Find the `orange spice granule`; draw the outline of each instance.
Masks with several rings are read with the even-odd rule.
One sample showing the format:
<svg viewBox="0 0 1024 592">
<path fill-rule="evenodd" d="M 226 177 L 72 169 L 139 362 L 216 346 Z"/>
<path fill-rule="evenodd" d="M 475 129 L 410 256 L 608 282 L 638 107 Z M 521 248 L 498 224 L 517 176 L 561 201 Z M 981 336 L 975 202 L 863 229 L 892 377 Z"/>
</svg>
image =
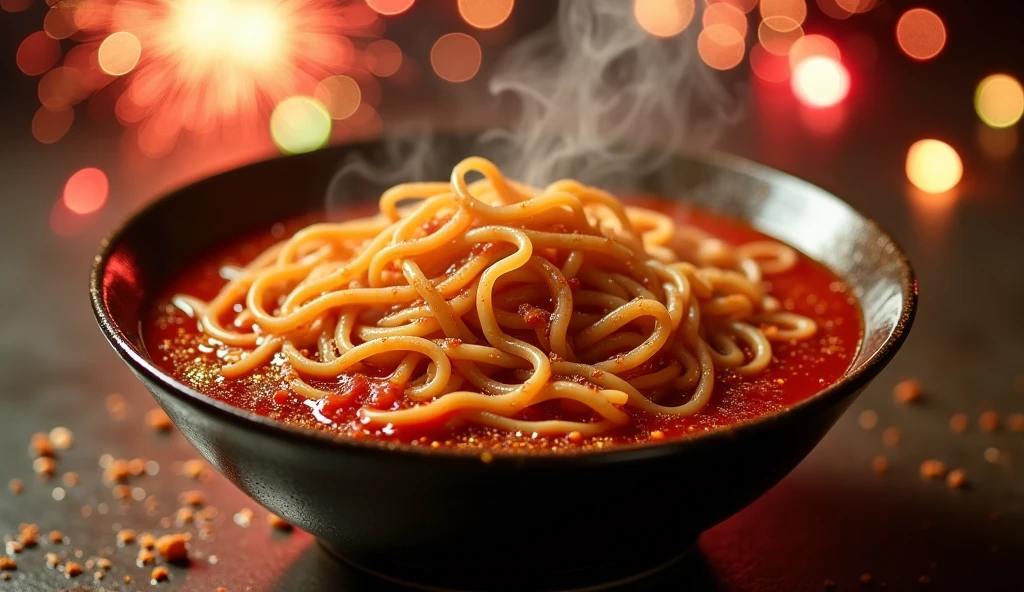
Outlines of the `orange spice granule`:
<svg viewBox="0 0 1024 592">
<path fill-rule="evenodd" d="M 63 450 L 71 448 L 74 442 L 73 434 L 69 428 L 59 426 L 52 429 L 49 434 L 49 441 L 55 448 Z"/>
<path fill-rule="evenodd" d="M 4 571 L 0 573 L 0 580 L 7 581 L 10 579 L 10 575 L 8 572 Z"/>
<path fill-rule="evenodd" d="M 216 590 L 216 592 L 227 592 L 227 589 L 224 587 L 218 587 Z"/>
<path fill-rule="evenodd" d="M 876 473 L 881 474 L 886 472 L 889 467 L 889 463 L 888 459 L 884 456 L 876 456 L 872 461 L 872 470 Z"/>
<path fill-rule="evenodd" d="M 57 466 L 55 461 L 50 457 L 38 457 L 33 462 L 33 470 L 42 477 L 49 478 L 55 474 Z"/>
<path fill-rule="evenodd" d="M 966 414 L 957 412 L 950 417 L 949 424 L 950 429 L 955 433 L 963 433 L 967 431 L 969 427 L 969 420 Z"/>
<path fill-rule="evenodd" d="M 48 536 L 49 541 L 53 544 L 62 544 L 64 541 L 64 534 L 57 530 L 51 530 Z"/>
<path fill-rule="evenodd" d="M 872 410 L 865 410 L 860 413 L 858 417 L 858 422 L 861 428 L 867 430 L 871 430 L 876 427 L 878 420 L 878 416 L 876 412 Z"/>
<path fill-rule="evenodd" d="M 96 567 L 104 571 L 108 570 L 112 567 L 112 563 L 109 559 L 101 557 L 97 559 L 95 563 Z"/>
<path fill-rule="evenodd" d="M 32 547 L 38 544 L 38 539 L 39 527 L 33 524 L 22 524 L 19 528 L 18 541 L 25 547 Z"/>
<path fill-rule="evenodd" d="M 893 391 L 893 395 L 896 402 L 902 404 L 912 404 L 920 401 L 923 396 L 923 390 L 921 382 L 916 379 L 907 379 L 896 384 Z"/>
<path fill-rule="evenodd" d="M 17 569 L 17 565 L 16 561 L 8 557 L 4 556 L 0 556 L 0 570 L 4 571 L 8 571 Z"/>
<path fill-rule="evenodd" d="M 182 526 L 194 522 L 194 514 L 191 508 L 187 507 L 182 507 L 177 510 L 175 514 L 175 524 L 178 526 Z"/>
<path fill-rule="evenodd" d="M 22 480 L 16 478 L 12 478 L 9 482 L 8 487 L 10 492 L 15 495 L 21 494 L 24 490 L 24 484 Z"/>
<path fill-rule="evenodd" d="M 65 574 L 69 577 L 76 577 L 84 572 L 82 566 L 75 562 L 70 562 L 70 561 L 65 564 L 64 570 Z"/>
<path fill-rule="evenodd" d="M 140 549 L 139 554 L 138 552 L 136 564 L 140 567 L 147 565 L 155 562 L 155 555 L 152 551 L 145 549 Z"/>
<path fill-rule="evenodd" d="M 139 545 L 143 549 L 153 549 L 156 544 L 156 540 L 154 536 L 148 533 L 142 533 L 138 538 Z"/>
<path fill-rule="evenodd" d="M 135 458 L 128 461 L 127 466 L 129 473 L 133 476 L 140 476 L 144 474 L 145 470 L 145 460 L 141 458 Z"/>
<path fill-rule="evenodd" d="M 49 552 L 44 555 L 46 566 L 52 569 L 57 568 L 60 564 L 60 560 L 58 555 L 51 552 Z"/>
<path fill-rule="evenodd" d="M 173 425 L 168 415 L 161 408 L 156 408 L 149 411 L 145 414 L 145 420 L 147 425 L 151 430 L 159 432 L 166 432 L 170 431 Z"/>
<path fill-rule="evenodd" d="M 572 431 L 567 435 L 567 439 L 572 443 L 577 444 L 583 441 L 583 436 L 581 432 L 577 431 Z"/>
<path fill-rule="evenodd" d="M 235 514 L 233 519 L 236 524 L 243 527 L 249 527 L 253 518 L 254 514 L 252 510 L 247 508 L 244 508 Z"/>
<path fill-rule="evenodd" d="M 105 576 L 104 572 L 100 571 L 96 571 L 95 573 L 94 571 L 94 579 L 97 581 L 101 581 L 103 580 Z"/>
<path fill-rule="evenodd" d="M 106 409 L 113 420 L 123 420 L 126 416 L 127 406 L 123 396 L 115 393 L 107 396 L 105 400 Z"/>
<path fill-rule="evenodd" d="M 947 473 L 947 467 L 945 463 L 934 459 L 930 459 L 922 462 L 920 466 L 920 475 L 926 479 L 939 479 L 945 477 Z"/>
<path fill-rule="evenodd" d="M 872 581 L 872 577 L 870 573 L 869 572 L 865 572 L 860 576 L 859 580 L 861 584 L 867 585 L 871 583 Z"/>
<path fill-rule="evenodd" d="M 202 491 L 196 490 L 189 490 L 181 493 L 179 496 L 179 502 L 183 504 L 195 507 L 201 506 L 205 504 L 205 497 Z"/>
<path fill-rule="evenodd" d="M 120 483 L 126 482 L 130 475 L 130 471 L 128 461 L 124 459 L 114 459 L 104 471 L 103 480 L 109 484 Z"/>
<path fill-rule="evenodd" d="M 123 579 L 124 583 L 126 584 L 130 584 L 132 580 L 131 576 L 129 575 L 125 575 Z"/>
<path fill-rule="evenodd" d="M 53 457 L 55 454 L 54 447 L 50 441 L 49 436 L 45 433 L 39 432 L 33 434 L 30 439 L 30 454 L 35 457 Z"/>
<path fill-rule="evenodd" d="M 979 427 L 986 432 L 994 432 L 998 430 L 1001 422 L 999 414 L 993 411 L 986 411 L 979 416 Z"/>
<path fill-rule="evenodd" d="M 272 513 L 267 515 L 267 520 L 268 524 L 273 528 L 278 530 L 287 531 L 291 530 L 293 526 L 282 518 Z"/>
<path fill-rule="evenodd" d="M 65 472 L 62 477 L 62 481 L 65 486 L 72 487 L 77 486 L 80 482 L 80 477 L 78 473 L 74 472 Z"/>
<path fill-rule="evenodd" d="M 122 529 L 117 533 L 116 537 L 118 546 L 123 547 L 127 545 L 132 544 L 136 539 L 136 531 L 129 529 Z"/>
<path fill-rule="evenodd" d="M 659 430 L 655 430 L 650 433 L 650 439 L 653 441 L 660 441 L 665 439 L 665 435 L 663 431 Z"/>
<path fill-rule="evenodd" d="M 156 548 L 160 555 L 166 560 L 170 562 L 186 562 L 188 558 L 187 540 L 184 534 L 173 534 L 160 537 L 156 542 Z"/>
<path fill-rule="evenodd" d="M 1024 414 L 1020 413 L 1015 413 L 1008 416 L 1007 423 L 1008 428 L 1012 431 L 1017 432 L 1024 432 Z"/>
<path fill-rule="evenodd" d="M 900 428 L 896 427 L 888 427 L 883 431 L 882 438 L 884 444 L 891 447 L 898 445 L 902 438 L 902 434 Z"/>
<path fill-rule="evenodd" d="M 114 486 L 111 491 L 114 498 L 120 500 L 130 500 L 131 492 L 131 488 L 128 486 L 123 484 Z"/>
<path fill-rule="evenodd" d="M 11 555 L 20 553 L 24 550 L 24 545 L 18 541 L 14 540 L 8 540 L 5 545 L 5 550 L 7 554 Z"/>
<path fill-rule="evenodd" d="M 151 571 L 151 581 L 154 583 L 161 582 L 167 580 L 169 576 L 169 571 L 166 567 L 158 566 Z"/>
<path fill-rule="evenodd" d="M 182 468 L 182 474 L 191 479 L 198 479 L 202 477 L 206 468 L 206 462 L 200 459 L 192 459 L 183 463 Z"/>
<path fill-rule="evenodd" d="M 946 477 L 947 486 L 953 489 L 959 489 L 965 487 L 967 480 L 965 471 L 961 469 L 955 469 L 950 471 Z"/>
</svg>

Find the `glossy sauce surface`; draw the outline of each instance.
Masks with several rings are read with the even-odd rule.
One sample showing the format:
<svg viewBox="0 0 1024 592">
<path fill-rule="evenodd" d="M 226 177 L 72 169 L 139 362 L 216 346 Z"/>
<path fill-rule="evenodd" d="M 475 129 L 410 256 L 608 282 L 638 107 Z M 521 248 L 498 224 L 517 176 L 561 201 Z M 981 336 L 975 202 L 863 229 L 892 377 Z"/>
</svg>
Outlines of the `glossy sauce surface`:
<svg viewBox="0 0 1024 592">
<path fill-rule="evenodd" d="M 811 318 L 818 324 L 817 334 L 806 342 L 773 343 L 773 362 L 765 372 L 752 377 L 741 377 L 727 370 L 716 370 L 716 382 L 711 402 L 697 414 L 687 417 L 657 416 L 631 409 L 632 423 L 605 436 L 577 439 L 540 437 L 527 433 L 508 433 L 486 428 L 443 425 L 420 427 L 415 431 L 365 430 L 355 413 L 364 405 L 387 409 L 401 404 L 402 391 L 369 369 L 360 374 L 342 376 L 332 384 L 318 383 L 314 385 L 339 393 L 322 400 L 307 400 L 289 391 L 287 365 L 271 365 L 244 379 L 226 380 L 218 374 L 224 351 L 201 334 L 196 322 L 170 303 L 175 294 L 188 294 L 208 302 L 226 283 L 219 272 L 224 265 L 244 265 L 268 247 L 316 220 L 308 217 L 282 223 L 216 249 L 183 271 L 152 304 L 143 328 L 146 345 L 154 361 L 171 376 L 205 394 L 239 407 L 289 424 L 331 432 L 350 437 L 395 440 L 433 447 L 535 451 L 598 448 L 650 440 L 653 431 L 657 440 L 683 437 L 721 428 L 778 411 L 807 398 L 841 378 L 855 356 L 863 334 L 859 307 L 849 287 L 824 267 L 800 253 L 798 264 L 785 273 L 766 276 L 767 289 L 786 309 Z M 630 199 L 627 203 L 658 209 L 684 224 L 694 225 L 733 245 L 762 240 L 768 237 L 737 221 L 656 199 Z M 536 419 L 557 411 L 537 405 L 523 418 Z"/>
</svg>

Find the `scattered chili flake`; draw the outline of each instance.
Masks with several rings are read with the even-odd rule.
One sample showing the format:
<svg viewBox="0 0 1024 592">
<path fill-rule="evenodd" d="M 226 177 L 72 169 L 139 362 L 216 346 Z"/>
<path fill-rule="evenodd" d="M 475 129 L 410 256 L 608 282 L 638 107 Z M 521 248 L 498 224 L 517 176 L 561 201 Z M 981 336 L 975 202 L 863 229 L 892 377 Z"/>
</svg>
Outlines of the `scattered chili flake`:
<svg viewBox="0 0 1024 592">
<path fill-rule="evenodd" d="M 987 432 L 994 432 L 998 430 L 1001 422 L 999 414 L 994 411 L 985 411 L 979 417 L 979 425 L 981 429 Z"/>
<path fill-rule="evenodd" d="M 0 556 L 0 570 L 4 571 L 8 571 L 17 569 L 17 563 L 12 559 L 8 557 L 4 556 Z"/>
<path fill-rule="evenodd" d="M 158 566 L 151 571 L 151 582 L 156 583 L 161 582 L 167 580 L 169 576 L 169 571 L 166 567 Z"/>
<path fill-rule="evenodd" d="M 182 474 L 191 479 L 198 479 L 202 477 L 206 468 L 206 462 L 200 459 L 192 459 L 183 463 L 182 468 Z"/>
<path fill-rule="evenodd" d="M 234 522 L 238 525 L 244 527 L 249 527 L 251 523 L 254 514 L 252 510 L 247 508 L 244 508 L 238 512 L 234 516 Z"/>
<path fill-rule="evenodd" d="M 273 396 L 274 402 L 280 405 L 285 405 L 290 401 L 291 397 L 290 393 L 285 390 L 278 390 Z"/>
<path fill-rule="evenodd" d="M 121 547 L 134 543 L 136 540 L 136 531 L 129 529 L 122 529 L 117 533 L 116 537 L 118 546 Z"/>
<path fill-rule="evenodd" d="M 1016 432 L 1024 432 L 1024 414 L 1019 413 L 1015 413 L 1008 416 L 1007 425 L 1010 430 Z"/>
<path fill-rule="evenodd" d="M 872 581 L 872 577 L 870 573 L 869 572 L 865 572 L 860 576 L 859 580 L 861 584 L 867 585 L 871 583 Z"/>
<path fill-rule="evenodd" d="M 95 563 L 96 567 L 100 569 L 105 571 L 110 569 L 112 565 L 111 561 L 106 558 L 102 557 L 97 559 Z"/>
<path fill-rule="evenodd" d="M 64 541 L 64 534 L 57 530 L 52 530 L 48 535 L 49 541 L 53 544 L 62 544 Z"/>
<path fill-rule="evenodd" d="M 49 478 L 55 474 L 57 466 L 53 458 L 47 457 L 38 457 L 33 462 L 33 470 L 42 477 Z"/>
<path fill-rule="evenodd" d="M 155 556 L 153 552 L 147 549 L 141 549 L 138 554 L 136 563 L 139 567 L 143 567 L 146 565 L 151 564 L 155 562 Z"/>
<path fill-rule="evenodd" d="M 49 552 L 44 555 L 47 567 L 53 569 L 57 568 L 60 564 L 60 560 L 58 555 L 51 552 Z"/>
<path fill-rule="evenodd" d="M 116 420 L 121 420 L 125 418 L 127 408 L 124 397 L 122 395 L 114 393 L 107 396 L 105 400 L 106 409 L 111 417 Z"/>
<path fill-rule="evenodd" d="M 866 410 L 859 413 L 858 422 L 860 427 L 866 430 L 871 430 L 876 427 L 878 420 L 878 416 L 876 412 L 872 410 Z"/>
<path fill-rule="evenodd" d="M 284 531 L 288 531 L 292 530 L 293 526 L 288 522 L 276 515 L 271 513 L 267 517 L 267 521 L 270 526 L 275 529 Z"/>
<path fill-rule="evenodd" d="M 65 472 L 62 477 L 62 481 L 66 486 L 71 487 L 78 485 L 80 481 L 80 477 L 78 473 L 74 472 Z"/>
<path fill-rule="evenodd" d="M 74 442 L 73 434 L 70 429 L 62 426 L 59 426 L 52 429 L 49 434 L 49 440 L 53 447 L 63 450 L 71 448 Z"/>
<path fill-rule="evenodd" d="M 965 470 L 960 469 L 951 470 L 946 477 L 947 486 L 953 489 L 959 489 L 964 487 L 967 482 Z"/>
<path fill-rule="evenodd" d="M 131 489 L 129 486 L 121 484 L 123 485 L 117 485 L 111 489 L 114 498 L 120 500 L 130 500 L 131 493 Z"/>
<path fill-rule="evenodd" d="M 922 399 L 923 391 L 922 385 L 920 381 L 916 379 L 907 379 L 896 384 L 893 391 L 893 395 L 896 402 L 902 404 L 910 404 L 918 402 Z"/>
<path fill-rule="evenodd" d="M 945 477 L 947 473 L 947 466 L 942 462 L 934 459 L 930 459 L 922 462 L 920 466 L 920 473 L 923 479 L 939 479 Z"/>
<path fill-rule="evenodd" d="M 889 467 L 889 463 L 888 459 L 884 456 L 875 456 L 872 461 L 872 468 L 874 472 L 881 474 L 887 472 Z"/>
<path fill-rule="evenodd" d="M 182 507 L 177 510 L 175 516 L 175 524 L 178 526 L 183 526 L 194 521 L 194 515 L 192 509 L 188 507 Z"/>
<path fill-rule="evenodd" d="M 171 534 L 160 537 L 156 542 L 156 548 L 160 555 L 166 560 L 173 563 L 183 563 L 188 561 L 187 538 L 182 534 Z"/>
<path fill-rule="evenodd" d="M 969 427 L 969 420 L 966 414 L 958 412 L 951 416 L 949 422 L 949 426 L 952 431 L 956 433 L 965 433 Z"/>
<path fill-rule="evenodd" d="M 103 475 L 104 481 L 110 484 L 126 482 L 130 474 L 128 462 L 124 459 L 115 459 L 106 468 Z"/>
<path fill-rule="evenodd" d="M 141 548 L 146 549 L 153 549 L 156 544 L 156 540 L 154 536 L 149 533 L 143 533 L 138 537 L 138 541 Z"/>
<path fill-rule="evenodd" d="M 891 447 L 899 444 L 902 438 L 901 430 L 897 427 L 888 427 L 883 431 L 882 438 L 884 444 Z"/>
<path fill-rule="evenodd" d="M 83 573 L 83 567 L 77 563 L 69 561 L 65 565 L 64 570 L 65 574 L 69 577 L 76 577 Z"/>
<path fill-rule="evenodd" d="M 16 478 L 12 478 L 9 482 L 9 490 L 12 494 L 16 495 L 21 494 L 24 490 L 24 484 L 22 480 Z"/>
<path fill-rule="evenodd" d="M 30 441 L 30 454 L 35 457 L 53 457 L 55 453 L 54 448 L 47 434 L 45 433 L 39 432 L 32 435 Z"/>
<path fill-rule="evenodd" d="M 655 430 L 650 433 L 650 439 L 653 441 L 659 441 L 665 439 L 665 435 L 663 431 L 659 430 Z"/>
<path fill-rule="evenodd" d="M 205 497 L 202 491 L 196 490 L 189 490 L 181 493 L 179 496 L 179 502 L 187 505 L 197 507 L 205 505 Z"/>
<path fill-rule="evenodd" d="M 168 415 L 161 408 L 153 408 L 145 414 L 145 420 L 148 427 L 152 430 L 158 432 L 169 432 L 173 425 Z"/>
</svg>

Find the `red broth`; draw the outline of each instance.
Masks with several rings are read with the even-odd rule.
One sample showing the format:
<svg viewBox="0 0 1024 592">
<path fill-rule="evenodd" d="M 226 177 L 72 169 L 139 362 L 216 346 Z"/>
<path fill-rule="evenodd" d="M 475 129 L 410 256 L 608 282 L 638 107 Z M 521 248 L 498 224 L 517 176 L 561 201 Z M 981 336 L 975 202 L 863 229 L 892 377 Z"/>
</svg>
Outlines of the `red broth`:
<svg viewBox="0 0 1024 592">
<path fill-rule="evenodd" d="M 175 379 L 209 396 L 287 424 L 331 432 L 353 438 L 398 441 L 437 448 L 569 451 L 648 441 L 654 431 L 657 439 L 672 439 L 711 431 L 779 411 L 810 397 L 842 377 L 856 355 L 863 334 L 859 306 L 849 287 L 825 267 L 801 254 L 797 265 L 786 273 L 767 276 L 768 291 L 790 311 L 812 318 L 818 324 L 818 333 L 807 341 L 773 344 L 773 362 L 764 373 L 744 378 L 727 370 L 716 370 L 716 382 L 711 402 L 697 414 L 687 417 L 661 416 L 633 410 L 630 424 L 609 434 L 572 441 L 565 437 L 536 437 L 529 433 L 511 433 L 480 427 L 446 428 L 439 426 L 399 431 L 368 430 L 357 421 L 357 406 L 335 405 L 330 401 L 308 401 L 290 392 L 283 367 L 266 368 L 244 379 L 226 380 L 219 376 L 220 360 L 194 321 L 170 303 L 174 295 L 186 294 L 208 301 L 227 283 L 219 276 L 222 265 L 244 265 L 269 246 L 316 220 L 307 217 L 279 224 L 215 250 L 183 271 L 157 298 L 144 323 L 144 340 L 156 364 Z M 682 223 L 694 225 L 733 245 L 769 238 L 741 222 L 657 199 L 632 199 L 629 203 L 663 211 Z M 400 394 L 383 382 L 356 375 L 343 377 L 333 387 L 344 386 L 342 396 L 357 397 L 365 404 L 386 407 Z"/>
</svg>

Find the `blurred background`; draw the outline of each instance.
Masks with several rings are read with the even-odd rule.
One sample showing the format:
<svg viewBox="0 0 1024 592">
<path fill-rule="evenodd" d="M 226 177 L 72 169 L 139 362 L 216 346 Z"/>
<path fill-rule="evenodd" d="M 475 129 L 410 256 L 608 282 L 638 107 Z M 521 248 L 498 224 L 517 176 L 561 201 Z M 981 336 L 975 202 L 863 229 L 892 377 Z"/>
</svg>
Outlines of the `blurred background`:
<svg viewBox="0 0 1024 592">
<path fill-rule="evenodd" d="M 1019 590 L 1024 552 L 1024 363 L 1024 275 L 1019 258 L 1024 251 L 1024 170 L 1019 138 L 1024 101 L 1024 13 L 1018 2 L 935 0 L 620 0 L 631 7 L 632 23 L 654 39 L 690 44 L 706 73 L 727 90 L 733 115 L 713 146 L 788 171 L 832 191 L 889 229 L 908 251 L 919 275 L 922 308 L 905 349 L 808 460 L 766 497 L 702 538 L 699 565 L 657 589 L 794 590 L 884 585 L 893 590 Z M 4 240 L 0 289 L 0 434 L 3 449 L 19 453 L 0 461 L 0 479 L 24 478 L 32 496 L 0 499 L 3 535 L 24 519 L 70 515 L 86 541 L 101 538 L 77 510 L 106 496 L 97 477 L 72 490 L 36 481 L 21 451 L 32 433 L 63 424 L 76 432 L 89 468 L 103 451 L 178 461 L 194 455 L 180 437 L 155 442 L 138 423 L 111 425 L 103 398 L 120 391 L 140 418 L 153 404 L 100 339 L 85 298 L 88 267 L 102 237 L 119 221 L 168 190 L 240 164 L 388 133 L 413 123 L 480 130 L 503 122 L 515 107 L 492 97 L 487 83 L 511 47 L 555 18 L 557 1 L 532 0 L 0 0 L 0 233 Z M 371 589 L 324 560 L 305 534 L 273 538 L 262 531 L 233 538 L 234 549 L 216 551 L 237 560 L 174 574 L 171 585 L 197 590 L 240 582 L 250 589 L 304 589 L 341 581 L 352 590 Z M 933 458 L 966 471 L 969 488 L 956 490 L 920 479 L 918 465 Z M 64 577 L 22 565 L 11 589 L 53 589 Z M 895 404 L 891 389 L 905 379 L 920 379 L 926 396 L 916 405 Z M 224 482 L 213 480 L 211 496 L 237 508 L 246 500 Z M 968 424 L 963 431 L 949 427 L 959 413 Z"/>
</svg>

